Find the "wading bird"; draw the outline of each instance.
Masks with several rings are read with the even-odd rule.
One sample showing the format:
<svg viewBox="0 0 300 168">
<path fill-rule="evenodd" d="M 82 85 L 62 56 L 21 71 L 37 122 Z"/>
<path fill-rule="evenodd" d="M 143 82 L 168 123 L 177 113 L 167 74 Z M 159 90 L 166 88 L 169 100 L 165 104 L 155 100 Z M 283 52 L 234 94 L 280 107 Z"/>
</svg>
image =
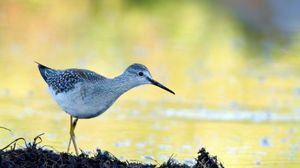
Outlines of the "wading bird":
<svg viewBox="0 0 300 168">
<path fill-rule="evenodd" d="M 53 98 L 64 111 L 70 115 L 70 138 L 67 150 L 68 153 L 72 142 L 74 146 L 76 154 L 78 155 L 78 149 L 76 143 L 74 130 L 79 119 L 87 119 L 95 117 L 101 114 L 107 110 L 122 94 L 135 87 L 146 84 L 153 84 L 173 94 L 176 94 L 174 92 L 153 79 L 147 67 L 141 64 L 132 64 L 120 75 L 114 78 L 107 78 L 92 71 L 83 69 L 67 69 L 63 70 L 53 69 L 38 63 L 37 63 L 41 75 L 48 85 L 49 92 Z"/>
</svg>

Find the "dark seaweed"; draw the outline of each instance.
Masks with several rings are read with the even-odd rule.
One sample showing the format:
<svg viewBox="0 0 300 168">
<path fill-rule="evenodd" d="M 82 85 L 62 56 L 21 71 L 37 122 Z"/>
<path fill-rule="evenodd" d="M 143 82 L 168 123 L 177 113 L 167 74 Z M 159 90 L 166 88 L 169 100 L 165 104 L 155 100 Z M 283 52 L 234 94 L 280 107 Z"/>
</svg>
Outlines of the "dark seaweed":
<svg viewBox="0 0 300 168">
<path fill-rule="evenodd" d="M 0 167 L 3 168 L 98 168 L 96 167 L 103 168 L 224 168 L 224 166 L 218 162 L 216 157 L 211 157 L 207 151 L 203 148 L 198 152 L 198 156 L 196 159 L 196 164 L 193 166 L 189 166 L 185 164 L 179 163 L 171 157 L 168 161 L 160 165 L 148 164 L 137 162 L 121 161 L 109 152 L 100 150 L 96 150 L 95 154 L 92 156 L 83 153 L 78 156 L 73 155 L 68 153 L 61 153 L 55 152 L 40 145 L 42 142 L 42 138 L 40 137 L 44 134 L 41 134 L 35 137 L 33 142 L 29 143 L 28 144 L 24 138 L 19 138 L 15 140 L 0 150 Z M 16 148 L 16 145 L 19 141 L 23 141 L 25 145 L 23 148 Z"/>
</svg>

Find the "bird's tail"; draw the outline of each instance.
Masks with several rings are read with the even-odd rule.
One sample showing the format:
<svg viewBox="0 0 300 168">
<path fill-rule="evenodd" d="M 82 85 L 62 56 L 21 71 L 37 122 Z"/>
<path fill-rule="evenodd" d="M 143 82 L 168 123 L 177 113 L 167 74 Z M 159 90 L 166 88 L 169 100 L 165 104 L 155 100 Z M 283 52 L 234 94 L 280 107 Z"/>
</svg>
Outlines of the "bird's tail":
<svg viewBox="0 0 300 168">
<path fill-rule="evenodd" d="M 46 82 L 47 82 L 48 74 L 54 71 L 54 70 L 50 68 L 35 61 L 36 64 L 37 62 L 39 70 L 41 75 Z"/>
</svg>

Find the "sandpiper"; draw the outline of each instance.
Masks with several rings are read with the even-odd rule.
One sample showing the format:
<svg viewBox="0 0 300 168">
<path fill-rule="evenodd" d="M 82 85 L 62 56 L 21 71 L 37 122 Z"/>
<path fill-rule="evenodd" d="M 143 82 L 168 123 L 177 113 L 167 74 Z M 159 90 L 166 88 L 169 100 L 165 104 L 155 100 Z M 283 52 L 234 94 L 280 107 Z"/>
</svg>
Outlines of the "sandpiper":
<svg viewBox="0 0 300 168">
<path fill-rule="evenodd" d="M 125 92 L 135 87 L 146 84 L 153 84 L 175 95 L 173 91 L 153 79 L 147 67 L 141 64 L 132 64 L 120 75 L 114 78 L 107 78 L 92 71 L 83 69 L 68 69 L 62 70 L 50 68 L 39 63 L 37 63 L 41 75 L 48 85 L 49 92 L 53 98 L 64 111 L 70 115 L 70 138 L 67 150 L 68 153 L 72 141 L 76 153 L 78 156 L 78 150 L 75 139 L 75 134 L 74 132 L 78 119 L 87 119 L 95 117 L 103 113 Z"/>
</svg>

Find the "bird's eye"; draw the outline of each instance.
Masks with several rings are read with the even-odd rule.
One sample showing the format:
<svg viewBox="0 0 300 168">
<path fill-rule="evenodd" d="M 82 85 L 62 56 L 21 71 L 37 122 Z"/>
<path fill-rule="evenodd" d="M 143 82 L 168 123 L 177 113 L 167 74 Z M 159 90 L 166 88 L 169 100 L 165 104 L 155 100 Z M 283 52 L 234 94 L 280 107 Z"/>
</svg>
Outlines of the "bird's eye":
<svg viewBox="0 0 300 168">
<path fill-rule="evenodd" d="M 143 72 L 139 72 L 139 74 L 138 72 L 139 76 L 143 76 L 144 75 Z"/>
</svg>

